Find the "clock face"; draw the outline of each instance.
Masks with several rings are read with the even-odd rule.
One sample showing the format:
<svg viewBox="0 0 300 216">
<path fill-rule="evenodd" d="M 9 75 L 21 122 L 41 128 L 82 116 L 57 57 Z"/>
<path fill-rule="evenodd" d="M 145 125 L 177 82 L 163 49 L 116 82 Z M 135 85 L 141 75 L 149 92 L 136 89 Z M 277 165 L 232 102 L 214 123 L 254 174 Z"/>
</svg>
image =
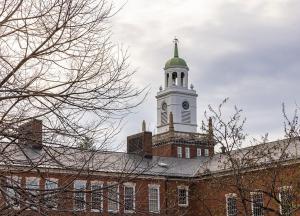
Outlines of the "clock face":
<svg viewBox="0 0 300 216">
<path fill-rule="evenodd" d="M 164 102 L 162 105 L 162 110 L 165 111 L 167 110 L 167 104 Z"/>
<path fill-rule="evenodd" d="M 189 108 L 189 103 L 186 101 L 185 100 L 182 104 L 182 106 L 184 110 L 188 110 Z"/>
</svg>

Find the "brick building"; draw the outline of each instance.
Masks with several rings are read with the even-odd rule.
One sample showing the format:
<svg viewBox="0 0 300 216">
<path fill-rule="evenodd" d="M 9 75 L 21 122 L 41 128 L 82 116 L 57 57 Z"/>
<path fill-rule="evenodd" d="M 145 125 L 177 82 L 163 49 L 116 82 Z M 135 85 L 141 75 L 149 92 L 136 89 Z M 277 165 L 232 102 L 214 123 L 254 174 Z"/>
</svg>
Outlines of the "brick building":
<svg viewBox="0 0 300 216">
<path fill-rule="evenodd" d="M 165 64 L 165 87 L 161 87 L 157 95 L 157 122 L 158 134 L 153 134 L 147 130 L 144 121 L 141 132 L 127 137 L 127 152 L 114 152 L 59 146 L 43 145 L 43 137 L 42 122 L 38 120 L 32 120 L 19 127 L 18 143 L 10 146 L 1 146 L 1 151 L 9 151 L 11 160 L 1 160 L 1 215 L 7 215 L 178 215 L 226 215 L 230 216 L 243 215 L 261 216 L 266 215 L 299 215 L 297 195 L 299 188 L 299 155 L 300 145 L 298 137 L 230 151 L 223 150 L 219 153 L 214 152 L 216 143 L 214 139 L 212 120 L 209 118 L 207 133 L 197 133 L 197 113 L 196 92 L 188 82 L 188 67 L 184 59 L 179 58 L 177 41 L 175 40 L 174 56 Z"/>
</svg>

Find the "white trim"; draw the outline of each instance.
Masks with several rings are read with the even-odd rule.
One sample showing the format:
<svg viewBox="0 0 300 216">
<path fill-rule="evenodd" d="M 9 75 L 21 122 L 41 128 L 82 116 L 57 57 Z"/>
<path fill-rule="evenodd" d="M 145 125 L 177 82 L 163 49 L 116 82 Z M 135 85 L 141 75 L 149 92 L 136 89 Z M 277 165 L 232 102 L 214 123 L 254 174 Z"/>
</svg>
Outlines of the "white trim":
<svg viewBox="0 0 300 216">
<path fill-rule="evenodd" d="M 73 185 L 74 194 L 73 195 L 74 200 L 73 201 L 73 209 L 76 211 L 85 211 L 86 209 L 86 194 L 87 184 L 87 180 L 74 180 Z M 76 190 L 75 185 L 76 181 L 77 182 L 83 185 L 84 185 L 84 192 L 83 190 L 84 196 L 83 196 L 84 198 L 84 205 L 83 209 L 77 209 L 75 203 Z"/>
<path fill-rule="evenodd" d="M 103 192 L 102 190 L 101 195 L 100 208 L 102 209 L 93 209 L 92 206 L 92 186 L 95 185 L 99 185 L 103 190 L 103 182 L 101 181 L 96 180 L 92 180 L 91 182 L 90 180 L 90 188 L 91 192 L 90 199 L 91 205 L 90 203 L 91 207 L 91 212 L 102 212 L 103 210 Z"/>
<path fill-rule="evenodd" d="M 188 186 L 180 185 L 177 187 L 177 192 L 178 206 L 183 207 L 188 207 L 189 205 L 189 188 Z M 186 193 L 185 195 L 186 197 L 185 203 L 186 202 L 185 204 L 180 204 L 179 201 L 179 189 L 184 189 Z"/>
<path fill-rule="evenodd" d="M 135 211 L 136 194 L 134 193 L 136 193 L 135 189 L 136 183 L 128 182 L 124 183 L 123 183 L 124 201 L 124 213 L 134 213 Z M 125 189 L 126 187 L 131 188 L 129 187 L 133 188 L 133 209 L 131 210 L 125 210 Z"/>
<path fill-rule="evenodd" d="M 148 184 L 148 204 L 149 212 L 154 213 L 158 213 L 159 215 L 160 211 L 160 185 L 156 184 Z M 157 211 L 154 211 L 150 209 L 150 189 L 157 189 Z"/>
</svg>

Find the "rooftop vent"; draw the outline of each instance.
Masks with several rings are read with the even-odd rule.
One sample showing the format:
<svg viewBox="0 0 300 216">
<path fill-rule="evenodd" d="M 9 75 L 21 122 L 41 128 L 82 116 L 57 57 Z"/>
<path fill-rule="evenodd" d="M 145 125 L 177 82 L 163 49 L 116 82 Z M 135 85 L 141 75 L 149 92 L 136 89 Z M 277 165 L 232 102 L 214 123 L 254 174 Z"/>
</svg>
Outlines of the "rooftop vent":
<svg viewBox="0 0 300 216">
<path fill-rule="evenodd" d="M 158 162 L 158 166 L 165 168 L 168 168 L 168 164 L 167 164 L 163 162 Z"/>
</svg>

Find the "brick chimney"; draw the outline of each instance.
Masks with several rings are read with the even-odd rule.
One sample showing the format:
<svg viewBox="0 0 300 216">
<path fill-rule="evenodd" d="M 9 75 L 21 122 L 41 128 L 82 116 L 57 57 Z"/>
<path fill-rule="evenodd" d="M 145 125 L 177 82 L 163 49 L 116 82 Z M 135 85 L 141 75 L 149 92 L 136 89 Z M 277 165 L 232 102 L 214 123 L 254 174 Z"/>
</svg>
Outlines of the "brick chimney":
<svg viewBox="0 0 300 216">
<path fill-rule="evenodd" d="M 25 145 L 35 149 L 42 149 L 42 122 L 41 120 L 33 119 L 28 122 L 25 123 L 20 126 L 19 127 L 19 132 L 18 130 L 19 135 L 18 138 L 19 144 Z"/>
<path fill-rule="evenodd" d="M 146 125 L 145 121 L 143 121 L 142 128 L 142 132 L 137 134 L 132 135 L 127 137 L 127 153 L 136 153 L 141 155 L 145 157 L 146 158 L 152 158 L 152 132 L 146 131 Z"/>
</svg>

